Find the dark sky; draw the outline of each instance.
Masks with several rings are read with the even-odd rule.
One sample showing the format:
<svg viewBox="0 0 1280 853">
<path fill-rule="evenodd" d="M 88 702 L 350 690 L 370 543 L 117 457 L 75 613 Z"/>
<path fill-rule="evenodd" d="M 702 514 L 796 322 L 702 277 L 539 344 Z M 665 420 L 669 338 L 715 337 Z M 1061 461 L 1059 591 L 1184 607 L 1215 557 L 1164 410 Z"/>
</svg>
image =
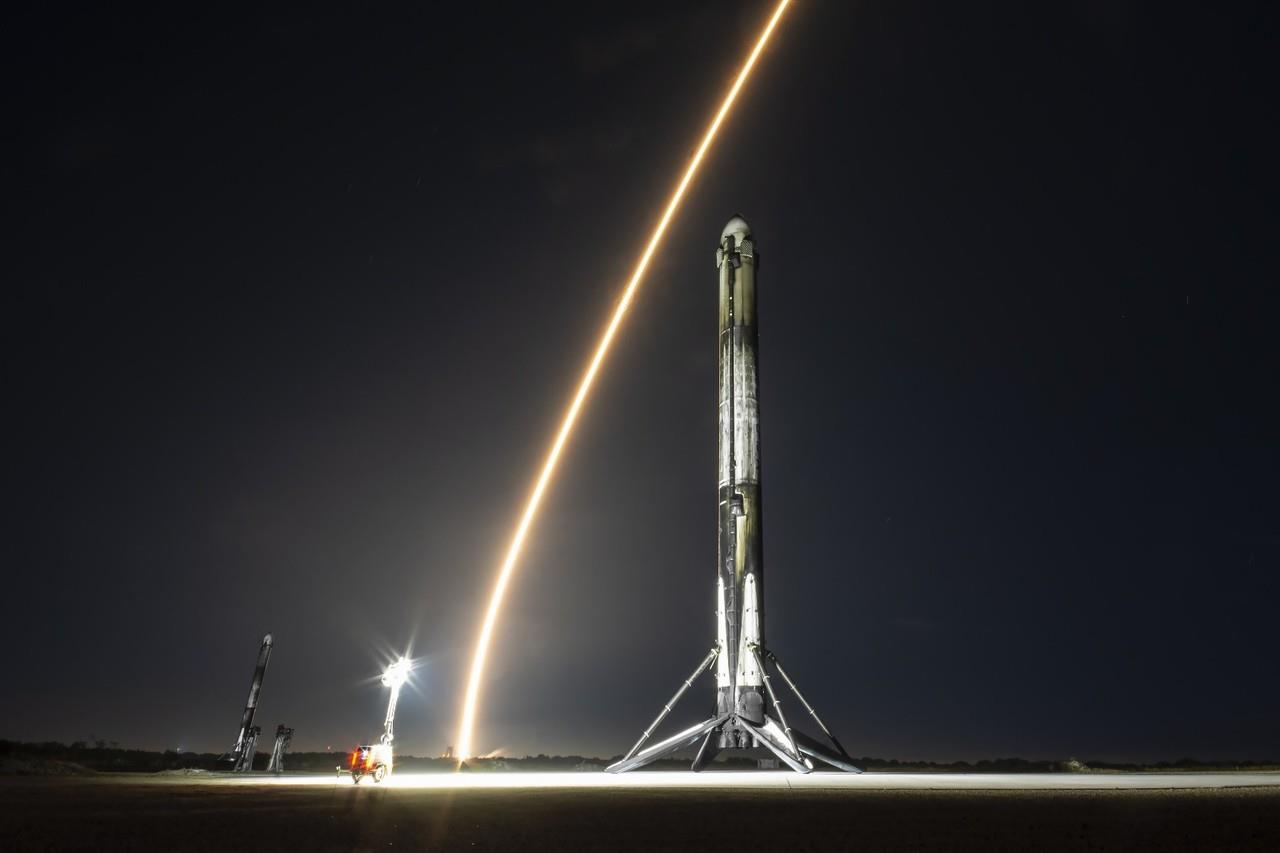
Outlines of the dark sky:
<svg viewBox="0 0 1280 853">
<path fill-rule="evenodd" d="M 545 503 L 497 636 L 476 746 L 520 753 L 623 752 L 705 651 L 713 635 L 716 236 L 735 211 L 752 222 L 760 253 L 765 540 L 770 642 L 854 754 L 942 759 L 1002 756 L 1106 758 L 1279 757 L 1280 419 L 1277 409 L 1276 15 L 1244 4 L 804 2 L 789 13 L 652 267 Z M 409 639 L 422 664 L 397 720 L 404 749 L 434 754 L 453 740 L 467 662 L 485 598 L 537 468 L 586 357 L 702 128 L 769 10 L 767 2 L 614 4 L 418 4 L 303 12 L 43 7 L 8 26 L 22 74 L 12 79 L 6 193 L 21 222 L 5 252 L 9 523 L 0 736 L 224 751 L 232 743 L 260 634 L 277 636 L 258 722 L 296 726 L 295 749 L 344 748 L 379 731 L 385 691 L 369 679 Z M 709 681 L 676 716 L 694 719 L 711 703 Z"/>
</svg>

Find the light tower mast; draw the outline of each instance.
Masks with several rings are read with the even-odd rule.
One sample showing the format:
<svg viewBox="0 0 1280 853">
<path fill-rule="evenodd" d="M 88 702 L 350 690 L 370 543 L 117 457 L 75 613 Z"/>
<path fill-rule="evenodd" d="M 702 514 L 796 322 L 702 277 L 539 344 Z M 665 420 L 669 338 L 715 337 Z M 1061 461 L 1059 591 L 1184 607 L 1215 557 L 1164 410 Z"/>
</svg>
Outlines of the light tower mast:
<svg viewBox="0 0 1280 853">
<path fill-rule="evenodd" d="M 412 662 L 403 655 L 385 670 L 381 680 L 382 684 L 390 688 L 389 702 L 384 722 L 384 730 L 380 742 L 388 747 L 392 745 L 394 737 L 394 720 L 399 694 L 402 687 L 407 680 L 412 667 Z"/>
<path fill-rule="evenodd" d="M 392 772 L 394 765 L 393 747 L 394 735 L 394 721 L 399 695 L 413 668 L 413 661 L 405 656 L 401 656 L 383 671 L 380 682 L 390 690 L 383 732 L 378 743 L 358 746 L 350 755 L 350 762 L 348 768 L 338 767 L 338 773 L 350 773 L 357 785 L 365 775 L 370 776 L 376 782 L 381 782 Z"/>
</svg>

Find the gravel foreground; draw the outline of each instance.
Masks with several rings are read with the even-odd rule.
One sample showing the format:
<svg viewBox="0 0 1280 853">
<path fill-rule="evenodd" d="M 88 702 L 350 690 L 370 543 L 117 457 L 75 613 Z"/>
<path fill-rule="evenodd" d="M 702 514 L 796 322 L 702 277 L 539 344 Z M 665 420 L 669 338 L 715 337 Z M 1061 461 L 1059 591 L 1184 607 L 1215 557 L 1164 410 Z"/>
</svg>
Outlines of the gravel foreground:
<svg viewBox="0 0 1280 853">
<path fill-rule="evenodd" d="M 197 779 L 115 780 L 108 778 L 0 778 L 0 845 L 7 851 L 153 850 L 444 851 L 620 851 L 639 850 L 754 851 L 931 850 L 966 851 L 1273 851 L 1280 850 L 1280 787 L 1144 790 L 889 790 L 865 789 L 725 790 L 714 788 L 402 789 L 363 785 L 297 786 L 258 784 L 218 785 Z"/>
</svg>

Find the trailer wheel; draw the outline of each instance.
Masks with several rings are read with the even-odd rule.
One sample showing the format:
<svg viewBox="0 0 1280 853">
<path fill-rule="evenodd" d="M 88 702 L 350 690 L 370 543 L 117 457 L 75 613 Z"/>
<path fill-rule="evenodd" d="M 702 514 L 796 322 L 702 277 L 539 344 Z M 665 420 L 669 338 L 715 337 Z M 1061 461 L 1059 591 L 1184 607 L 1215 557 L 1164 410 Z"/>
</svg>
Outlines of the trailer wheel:
<svg viewBox="0 0 1280 853">
<path fill-rule="evenodd" d="M 375 783 L 379 783 L 384 780 L 387 774 L 387 766 L 379 764 L 375 769 L 373 773 L 373 778 Z"/>
</svg>

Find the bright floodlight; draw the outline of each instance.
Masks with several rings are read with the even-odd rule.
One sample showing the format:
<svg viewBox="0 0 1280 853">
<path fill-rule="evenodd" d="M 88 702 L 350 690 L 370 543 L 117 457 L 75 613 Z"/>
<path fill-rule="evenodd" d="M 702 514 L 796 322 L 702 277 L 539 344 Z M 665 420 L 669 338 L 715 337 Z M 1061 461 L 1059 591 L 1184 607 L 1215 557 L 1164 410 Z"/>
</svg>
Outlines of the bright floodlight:
<svg viewBox="0 0 1280 853">
<path fill-rule="evenodd" d="M 407 658 L 402 656 L 388 667 L 382 676 L 381 682 L 385 686 L 396 688 L 401 687 L 407 680 L 412 667 L 412 662 Z"/>
</svg>

